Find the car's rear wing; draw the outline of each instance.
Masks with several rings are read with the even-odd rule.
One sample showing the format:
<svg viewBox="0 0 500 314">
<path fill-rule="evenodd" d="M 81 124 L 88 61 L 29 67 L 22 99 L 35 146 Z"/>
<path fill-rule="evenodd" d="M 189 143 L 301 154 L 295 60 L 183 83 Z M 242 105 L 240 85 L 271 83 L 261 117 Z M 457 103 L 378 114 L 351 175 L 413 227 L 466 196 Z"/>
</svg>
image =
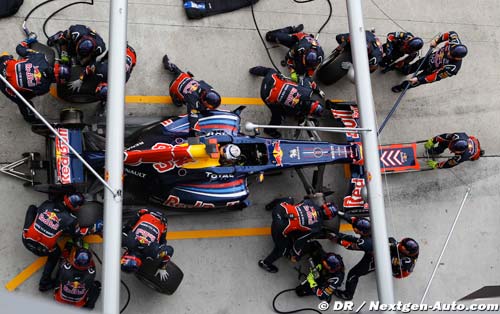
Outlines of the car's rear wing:
<svg viewBox="0 0 500 314">
<path fill-rule="evenodd" d="M 420 165 L 417 158 L 417 148 L 416 143 L 409 143 L 405 144 L 392 144 L 379 146 L 380 161 L 381 173 L 393 173 L 413 171 L 420 171 Z M 362 156 L 361 156 L 360 161 L 350 165 L 348 169 L 350 180 L 348 190 L 344 197 L 343 206 L 345 210 L 351 212 L 368 213 L 368 205 L 363 194 L 366 179 Z M 334 119 L 342 123 L 345 127 L 354 128 L 359 128 L 359 112 L 356 102 L 334 101 L 329 101 L 328 105 Z M 361 154 L 362 154 L 362 147 L 360 133 L 346 133 L 347 142 L 359 144 Z"/>
</svg>

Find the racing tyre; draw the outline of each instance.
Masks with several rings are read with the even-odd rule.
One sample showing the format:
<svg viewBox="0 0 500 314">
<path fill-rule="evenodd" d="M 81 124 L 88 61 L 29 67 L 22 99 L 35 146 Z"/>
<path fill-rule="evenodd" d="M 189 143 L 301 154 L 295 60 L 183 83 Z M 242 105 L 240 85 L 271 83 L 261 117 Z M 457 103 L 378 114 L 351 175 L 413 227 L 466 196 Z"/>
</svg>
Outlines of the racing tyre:
<svg viewBox="0 0 500 314">
<path fill-rule="evenodd" d="M 31 46 L 31 50 L 32 49 L 39 52 L 44 53 L 47 60 L 49 64 L 53 66 L 55 62 L 55 51 L 51 48 L 39 42 L 35 43 L 34 42 Z"/>
<path fill-rule="evenodd" d="M 328 230 L 338 233 L 340 229 L 340 217 L 336 216 L 334 219 L 326 220 L 323 221 L 323 227 Z"/>
<path fill-rule="evenodd" d="M 99 219 L 103 219 L 103 205 L 99 203 L 95 202 L 88 202 L 83 205 L 80 209 L 77 216 L 78 216 L 78 221 L 81 227 L 88 227 L 93 225 Z"/>
<path fill-rule="evenodd" d="M 352 57 L 349 49 L 345 49 L 336 57 L 332 56 L 326 59 L 320 66 L 316 73 L 316 77 L 322 84 L 329 85 L 333 84 L 347 74 L 348 70 L 343 69 L 341 66 L 343 62 L 348 62 L 352 63 Z"/>
<path fill-rule="evenodd" d="M 176 290 L 180 284 L 183 278 L 183 273 L 177 265 L 171 261 L 167 265 L 168 280 L 162 281 L 159 277 L 155 275 L 158 269 L 159 261 L 157 260 L 153 261 L 147 260 L 143 260 L 143 264 L 139 270 L 136 274 L 136 277 L 146 285 L 151 288 L 158 292 L 163 294 L 172 295 Z"/>
</svg>

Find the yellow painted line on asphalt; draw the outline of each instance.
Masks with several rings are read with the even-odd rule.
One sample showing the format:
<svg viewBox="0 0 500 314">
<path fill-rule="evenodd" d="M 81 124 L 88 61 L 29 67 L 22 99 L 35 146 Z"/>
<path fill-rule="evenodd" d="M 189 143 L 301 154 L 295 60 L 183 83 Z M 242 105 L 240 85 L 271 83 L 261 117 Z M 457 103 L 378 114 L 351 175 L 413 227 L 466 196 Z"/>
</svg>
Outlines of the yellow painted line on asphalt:
<svg viewBox="0 0 500 314">
<path fill-rule="evenodd" d="M 192 239 L 213 238 L 237 237 L 258 236 L 266 236 L 271 235 L 271 227 L 262 227 L 258 228 L 247 228 L 225 229 L 201 230 L 172 231 L 167 232 L 167 240 L 179 240 Z M 97 235 L 92 235 L 85 238 L 85 242 L 91 243 L 102 243 L 102 238 Z M 344 232 L 353 231 L 351 224 L 341 224 L 339 230 L 339 231 Z"/>
<path fill-rule="evenodd" d="M 129 95 L 125 97 L 125 102 L 129 104 L 172 104 L 172 99 L 170 96 L 138 95 Z M 226 105 L 252 105 L 263 106 L 264 104 L 261 98 L 245 97 L 222 97 L 222 101 L 221 104 Z M 57 95 L 57 90 L 55 86 L 50 87 L 50 94 L 54 97 L 58 98 Z"/>
<path fill-rule="evenodd" d="M 129 96 L 125 96 L 125 102 L 128 103 L 139 103 L 158 104 L 172 104 L 172 100 L 170 96 L 155 96 L 135 95 L 127 95 Z"/>
<path fill-rule="evenodd" d="M 244 237 L 251 236 L 267 236 L 271 235 L 271 227 L 261 227 L 259 228 L 247 228 L 225 229 L 201 230 L 172 231 L 168 232 L 167 239 L 172 240 L 197 239 L 206 238 Z M 5 285 L 5 288 L 9 291 L 13 291 L 36 272 L 43 267 L 48 257 L 40 257 Z M 102 243 L 102 237 L 98 235 L 92 235 L 85 237 L 84 242 L 95 244 Z M 341 224 L 339 229 L 341 232 L 352 231 L 352 226 L 349 224 Z"/>
<path fill-rule="evenodd" d="M 47 258 L 48 257 L 40 257 L 34 262 L 26 268 L 20 273 L 5 285 L 5 288 L 10 292 L 14 290 L 25 281 L 29 278 L 41 268 L 43 267 L 46 262 Z"/>
<path fill-rule="evenodd" d="M 351 179 L 351 177 L 350 164 L 344 164 L 344 175 L 345 179 Z"/>
</svg>

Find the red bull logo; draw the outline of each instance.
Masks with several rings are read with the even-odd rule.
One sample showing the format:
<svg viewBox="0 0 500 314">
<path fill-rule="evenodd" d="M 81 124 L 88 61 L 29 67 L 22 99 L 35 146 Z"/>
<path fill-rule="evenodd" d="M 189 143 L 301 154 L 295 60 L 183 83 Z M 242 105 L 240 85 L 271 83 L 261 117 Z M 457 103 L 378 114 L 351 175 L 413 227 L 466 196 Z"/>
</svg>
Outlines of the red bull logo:
<svg viewBox="0 0 500 314">
<path fill-rule="evenodd" d="M 70 161 L 70 157 L 68 156 L 58 156 L 56 159 L 58 181 L 62 184 L 71 184 L 71 174 Z"/>
<path fill-rule="evenodd" d="M 28 87 L 34 87 L 41 84 L 42 74 L 39 69 L 39 66 L 34 66 L 30 63 L 26 63 L 25 66 L 25 71 Z"/>
<path fill-rule="evenodd" d="M 38 66 L 34 66 L 34 73 L 35 85 L 39 85 L 41 82 L 42 77 L 42 73 L 40 71 Z"/>
<path fill-rule="evenodd" d="M 349 110 L 331 110 L 332 114 L 335 119 L 340 119 L 344 126 L 348 128 L 356 128 L 358 125 L 356 119 L 359 118 L 359 111 L 357 107 L 355 106 L 351 106 L 351 111 Z M 359 139 L 360 137 L 359 133 L 352 132 L 346 133 L 346 135 L 349 139 Z"/>
<path fill-rule="evenodd" d="M 138 243 L 149 245 L 156 237 L 156 236 L 146 230 L 142 229 L 137 229 L 135 232 L 135 239 L 140 242 Z"/>
<path fill-rule="evenodd" d="M 76 298 L 80 297 L 84 296 L 86 292 L 86 288 L 85 283 L 81 283 L 77 281 L 67 281 L 67 282 L 63 287 L 63 293 L 71 295 L 70 300 L 73 301 L 77 301 L 80 300 Z"/>
<path fill-rule="evenodd" d="M 182 203 L 180 202 L 180 198 L 176 196 L 172 195 L 169 195 L 168 199 L 162 204 L 168 207 L 179 208 L 215 208 L 215 205 L 212 203 L 207 203 L 200 201 L 195 201 L 197 202 L 193 205 Z"/>
<path fill-rule="evenodd" d="M 59 229 L 60 223 L 59 225 L 60 219 L 54 212 L 50 212 L 47 210 L 45 210 L 38 218 L 41 222 L 53 230 L 55 230 Z"/>
<path fill-rule="evenodd" d="M 182 92 L 184 94 L 192 94 L 192 93 L 197 91 L 199 87 L 199 83 L 195 80 L 190 80 L 183 89 Z"/>
<path fill-rule="evenodd" d="M 170 144 L 164 143 L 157 143 L 150 149 L 155 150 L 167 150 L 171 152 L 173 159 L 166 162 L 158 162 L 153 164 L 153 168 L 160 173 L 167 172 L 177 167 L 178 168 L 187 163 L 193 161 L 193 159 L 187 150 L 182 147 L 183 149 L 177 145 L 174 146 Z M 176 154 L 177 149 L 180 151 Z"/>
<path fill-rule="evenodd" d="M 300 95 L 298 92 L 297 88 L 293 87 L 292 87 L 284 103 L 285 106 L 288 106 L 293 108 L 299 103 L 300 99 Z"/>
<path fill-rule="evenodd" d="M 273 152 L 274 153 L 272 153 L 275 160 L 276 166 L 280 167 L 283 166 L 282 162 L 283 152 L 280 146 L 280 141 L 276 141 L 275 143 L 274 141 Z"/>
<path fill-rule="evenodd" d="M 365 179 L 363 178 L 352 178 L 350 182 L 354 184 L 354 187 L 350 195 L 344 197 L 343 206 L 345 208 L 351 208 L 364 207 L 365 203 L 361 193 L 362 188 L 365 186 Z"/>
<path fill-rule="evenodd" d="M 68 145 L 64 144 L 59 138 L 60 137 L 56 137 L 56 155 L 59 154 L 69 154 L 70 152 Z M 59 128 L 58 131 L 59 135 L 67 142 L 69 142 L 69 130 L 65 128 Z"/>
<path fill-rule="evenodd" d="M 70 152 L 68 145 L 64 144 L 57 136 L 56 138 L 56 165 L 58 180 L 61 184 L 68 184 L 72 183 L 71 176 L 71 170 L 70 166 L 72 161 L 68 155 Z M 68 129 L 64 128 L 59 128 L 58 132 L 65 141 L 69 143 L 69 133 Z"/>
</svg>

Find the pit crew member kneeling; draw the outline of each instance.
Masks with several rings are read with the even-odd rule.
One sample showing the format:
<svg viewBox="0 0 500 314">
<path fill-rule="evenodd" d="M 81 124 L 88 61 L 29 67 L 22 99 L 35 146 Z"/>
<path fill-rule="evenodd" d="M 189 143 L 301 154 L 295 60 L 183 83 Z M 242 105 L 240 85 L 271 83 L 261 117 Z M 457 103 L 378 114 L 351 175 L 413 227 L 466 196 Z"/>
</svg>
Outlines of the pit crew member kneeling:
<svg viewBox="0 0 500 314">
<path fill-rule="evenodd" d="M 328 220 L 334 218 L 337 214 L 337 210 L 333 203 L 325 203 L 320 207 L 310 200 L 305 200 L 295 205 L 292 198 L 275 200 L 266 206 L 266 209 L 272 209 L 272 218 L 271 233 L 275 246 L 272 252 L 263 260 L 259 260 L 258 265 L 267 271 L 275 274 L 279 269 L 272 263 L 283 256 L 288 255 L 294 263 L 301 257 L 302 251 L 308 240 L 312 239 L 318 236 L 322 233 L 322 228 L 323 220 Z"/>
<path fill-rule="evenodd" d="M 123 227 L 122 246 L 126 250 L 121 259 L 121 269 L 126 272 L 137 272 L 140 268 L 144 259 L 154 260 L 161 259 L 160 266 L 156 273 L 160 280 L 167 280 L 167 274 L 166 267 L 174 251 L 172 247 L 167 244 L 167 219 L 161 212 L 150 211 L 147 209 L 140 209 L 137 213 L 136 217 L 132 219 Z"/>
<path fill-rule="evenodd" d="M 82 248 L 74 245 L 72 241 L 68 241 L 63 251 L 61 263 L 59 270 L 58 280 L 58 285 L 54 293 L 54 299 L 58 302 L 86 308 L 93 309 L 101 291 L 101 283 L 95 279 L 96 275 L 95 265 L 87 243 L 84 243 Z"/>
<path fill-rule="evenodd" d="M 34 205 L 29 206 L 26 214 L 22 236 L 22 240 L 25 247 L 37 256 L 48 256 L 39 284 L 39 291 L 46 291 L 52 289 L 55 284 L 51 277 L 52 273 L 58 262 L 61 252 L 57 242 L 63 234 L 79 237 L 87 235 L 91 233 L 98 233 L 102 231 L 103 227 L 102 220 L 98 220 L 94 225 L 89 228 L 81 228 L 77 220 L 76 214 L 84 202 L 84 197 L 80 194 L 71 194 L 64 196 L 62 200 L 48 200 L 44 202 L 38 207 Z"/>
<path fill-rule="evenodd" d="M 424 145 L 430 156 L 442 154 L 447 147 L 455 156 L 445 161 L 441 162 L 430 160 L 426 163 L 433 169 L 440 168 L 451 168 L 465 161 L 469 160 L 474 161 L 483 156 L 485 152 L 481 148 L 478 139 L 473 136 L 469 136 L 465 133 L 444 133 L 428 140 Z"/>
<path fill-rule="evenodd" d="M 261 66 L 255 66 L 248 71 L 253 75 L 264 77 L 261 86 L 260 94 L 262 99 L 266 105 L 271 111 L 271 115 L 270 125 L 281 125 L 283 117 L 287 115 L 306 116 L 306 115 L 321 116 L 323 109 L 323 105 L 317 100 L 312 99 L 314 94 L 322 98 L 326 98 L 324 92 L 319 89 L 314 81 L 309 78 L 306 78 L 296 83 L 291 79 L 284 76 L 273 69 Z M 273 138 L 280 138 L 281 134 L 274 128 L 267 128 L 263 131 Z"/>
<path fill-rule="evenodd" d="M 221 97 L 209 84 L 204 81 L 199 81 L 195 80 L 190 72 L 183 72 L 173 63 L 169 59 L 168 55 L 163 56 L 163 65 L 165 69 L 175 75 L 175 79 L 170 83 L 169 92 L 170 95 L 174 104 L 179 107 L 186 103 L 189 125 L 189 137 L 194 137 L 199 136 L 201 130 L 198 122 L 200 113 L 209 110 L 213 110 L 219 107 L 221 103 Z"/>
<path fill-rule="evenodd" d="M 310 295 L 316 295 L 321 300 L 330 302 L 332 296 L 338 287 L 342 284 L 344 277 L 344 265 L 342 257 L 339 255 L 331 252 L 327 253 L 323 250 L 319 242 L 315 241 L 309 241 L 304 249 L 305 254 L 309 255 L 310 269 L 305 281 L 295 289 L 296 293 L 299 297 Z"/>
</svg>

